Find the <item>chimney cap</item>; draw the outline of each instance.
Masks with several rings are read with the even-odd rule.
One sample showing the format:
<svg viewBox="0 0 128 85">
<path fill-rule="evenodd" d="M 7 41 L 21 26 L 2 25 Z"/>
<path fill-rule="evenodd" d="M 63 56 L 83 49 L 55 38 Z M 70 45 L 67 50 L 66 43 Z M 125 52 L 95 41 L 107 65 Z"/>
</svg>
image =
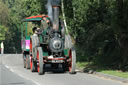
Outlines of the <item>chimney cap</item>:
<svg viewBox="0 0 128 85">
<path fill-rule="evenodd" d="M 61 0 L 52 0 L 52 5 L 53 7 L 57 7 L 60 6 Z"/>
</svg>

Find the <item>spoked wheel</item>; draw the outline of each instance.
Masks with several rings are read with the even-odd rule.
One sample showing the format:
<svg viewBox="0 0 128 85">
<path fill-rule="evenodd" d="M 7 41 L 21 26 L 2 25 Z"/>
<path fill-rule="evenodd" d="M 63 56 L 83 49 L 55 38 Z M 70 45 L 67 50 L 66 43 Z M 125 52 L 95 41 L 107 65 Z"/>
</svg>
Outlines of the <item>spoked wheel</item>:
<svg viewBox="0 0 128 85">
<path fill-rule="evenodd" d="M 39 40 L 37 36 L 31 36 L 30 45 L 32 56 L 33 60 L 36 61 L 37 52 L 37 48 L 39 44 Z"/>
<path fill-rule="evenodd" d="M 67 48 L 71 49 L 72 46 L 73 48 L 71 37 L 68 33 L 68 35 L 65 35 L 65 48 Z"/>
<path fill-rule="evenodd" d="M 75 73 L 76 61 L 76 55 L 75 48 L 71 48 L 71 49 L 69 53 L 69 57 L 71 60 L 69 63 L 69 73 L 74 74 Z"/>
<path fill-rule="evenodd" d="M 26 68 L 29 69 L 30 69 L 30 59 L 29 55 L 26 55 Z"/>
<path fill-rule="evenodd" d="M 34 62 L 32 58 L 32 44 L 33 46 L 32 41 L 31 39 L 30 44 L 30 68 L 33 73 L 34 71 L 35 73 L 36 69 Z"/>
<path fill-rule="evenodd" d="M 26 55 L 24 53 L 23 56 L 24 68 L 26 68 Z"/>
<path fill-rule="evenodd" d="M 37 52 L 37 61 L 38 59 L 37 70 L 39 75 L 43 75 L 44 73 L 44 71 L 43 66 L 44 68 L 43 55 L 42 48 L 40 47 L 38 47 Z"/>
<path fill-rule="evenodd" d="M 36 70 L 36 65 L 35 64 L 37 63 L 33 61 L 31 56 L 30 58 L 30 66 L 31 72 L 35 72 Z"/>
</svg>

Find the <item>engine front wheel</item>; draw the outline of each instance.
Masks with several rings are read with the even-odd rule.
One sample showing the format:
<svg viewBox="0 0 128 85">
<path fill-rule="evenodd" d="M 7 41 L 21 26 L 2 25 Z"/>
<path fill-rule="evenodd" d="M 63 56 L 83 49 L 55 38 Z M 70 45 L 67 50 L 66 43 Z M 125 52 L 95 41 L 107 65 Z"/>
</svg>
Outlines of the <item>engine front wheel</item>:
<svg viewBox="0 0 128 85">
<path fill-rule="evenodd" d="M 37 54 L 37 61 L 38 59 L 37 70 L 39 75 L 43 75 L 44 73 L 44 69 L 42 68 L 44 68 L 43 55 L 42 48 L 40 47 L 38 47 Z"/>
<path fill-rule="evenodd" d="M 30 57 L 30 66 L 31 72 L 35 72 L 36 70 L 36 64 L 32 59 L 32 57 Z"/>
<path fill-rule="evenodd" d="M 69 63 L 69 73 L 73 74 L 77 73 L 75 72 L 76 62 L 76 55 L 75 48 L 71 48 L 71 50 L 69 52 L 69 57 L 71 61 Z"/>
</svg>

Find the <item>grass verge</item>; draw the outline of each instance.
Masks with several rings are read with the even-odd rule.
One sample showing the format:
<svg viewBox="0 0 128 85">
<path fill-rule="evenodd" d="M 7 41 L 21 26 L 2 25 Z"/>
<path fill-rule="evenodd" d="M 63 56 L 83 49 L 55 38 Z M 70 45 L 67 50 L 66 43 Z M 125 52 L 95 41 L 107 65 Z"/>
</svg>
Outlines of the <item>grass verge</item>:
<svg viewBox="0 0 128 85">
<path fill-rule="evenodd" d="M 100 72 L 107 74 L 120 77 L 125 78 L 127 78 L 128 80 L 128 72 L 123 72 L 116 70 L 103 70 Z"/>
<path fill-rule="evenodd" d="M 77 62 L 77 66 L 78 68 L 86 70 L 87 69 L 92 70 L 96 70 L 94 71 L 100 72 L 111 75 L 120 77 L 128 79 L 128 72 L 124 72 L 117 70 L 113 70 L 105 68 L 92 65 L 92 63 L 84 62 Z"/>
</svg>

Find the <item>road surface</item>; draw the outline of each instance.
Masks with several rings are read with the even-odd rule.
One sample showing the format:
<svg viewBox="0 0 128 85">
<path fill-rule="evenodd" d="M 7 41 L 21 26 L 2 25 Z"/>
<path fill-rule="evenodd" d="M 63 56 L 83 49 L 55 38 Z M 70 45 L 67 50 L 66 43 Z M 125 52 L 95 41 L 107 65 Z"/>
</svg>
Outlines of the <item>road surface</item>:
<svg viewBox="0 0 128 85">
<path fill-rule="evenodd" d="M 20 54 L 4 54 L 6 55 L 1 55 L 0 58 L 0 85 L 128 85 L 120 82 L 107 79 L 95 76 L 95 75 L 88 74 L 82 73 L 77 72 L 77 74 L 72 75 L 67 72 L 65 73 L 57 73 L 47 72 L 43 75 L 38 75 L 38 73 L 36 72 L 32 73 L 31 71 L 24 68 L 23 69 L 23 64 L 22 55 Z"/>
</svg>

